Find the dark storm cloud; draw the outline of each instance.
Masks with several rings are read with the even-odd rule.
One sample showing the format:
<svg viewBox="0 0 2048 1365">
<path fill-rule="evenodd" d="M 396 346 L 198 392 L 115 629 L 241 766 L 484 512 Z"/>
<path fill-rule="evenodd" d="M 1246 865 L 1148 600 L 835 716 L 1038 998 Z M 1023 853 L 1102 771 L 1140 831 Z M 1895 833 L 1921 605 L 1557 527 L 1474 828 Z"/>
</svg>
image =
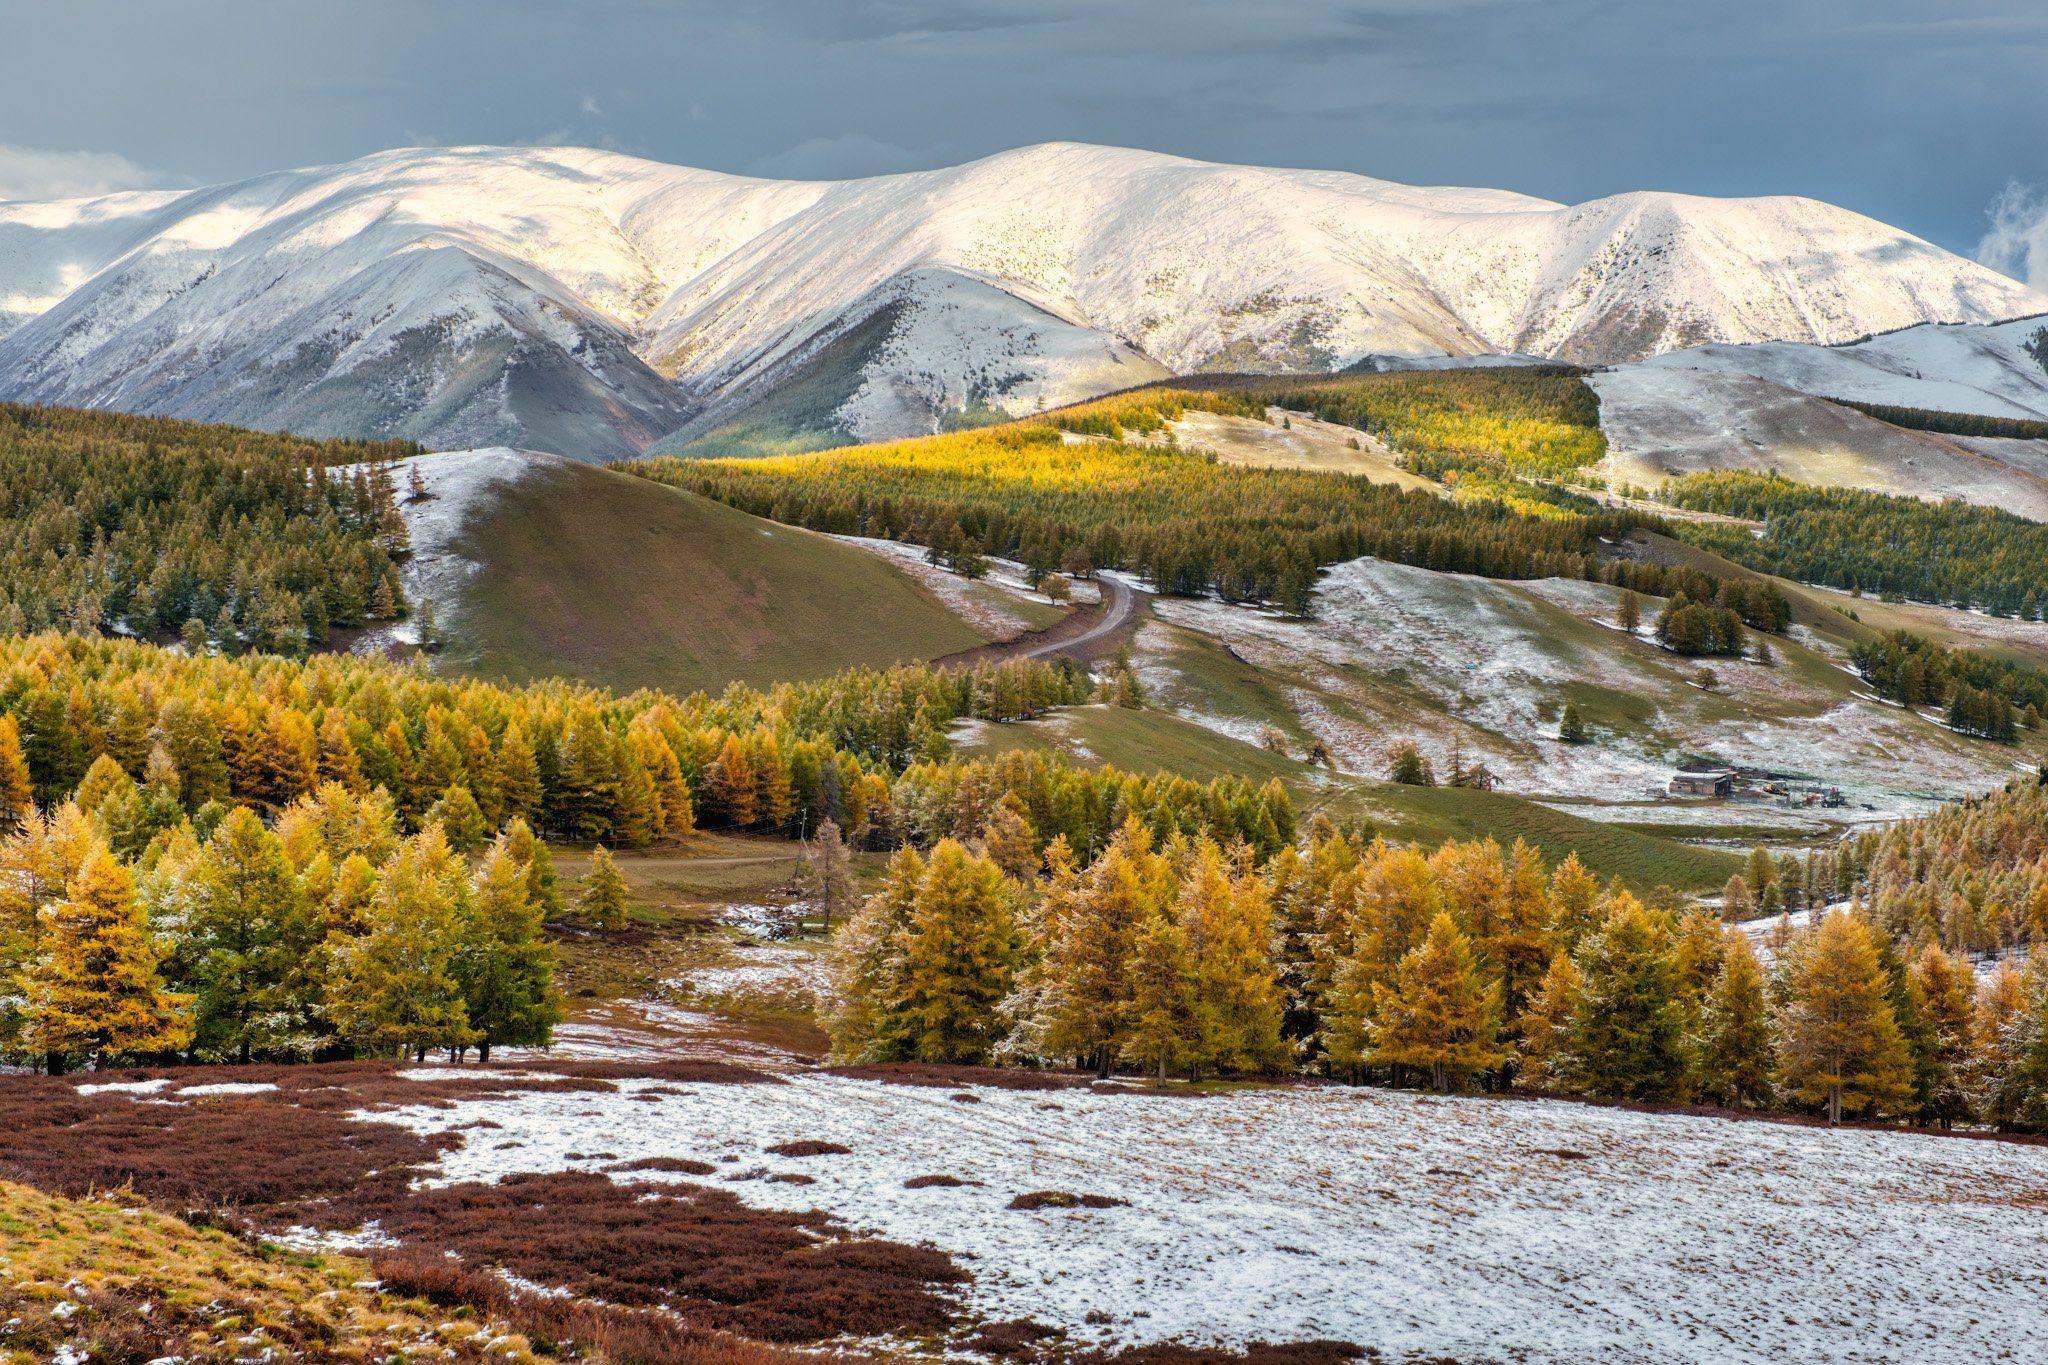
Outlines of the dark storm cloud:
<svg viewBox="0 0 2048 1365">
<path fill-rule="evenodd" d="M 0 0 L 0 28 L 15 59 L 0 89 L 0 141 L 41 184 L 61 182 L 74 156 L 78 184 L 105 184 L 109 173 L 182 182 L 218 180 L 410 143 L 583 142 L 711 168 L 788 175 L 872 174 L 962 159 L 1056 137 L 1126 144 L 1215 159 L 1346 169 L 1407 181 L 1493 185 L 1569 201 L 1640 187 L 1722 194 L 1803 193 L 1841 203 L 1968 251 L 1987 230 L 1986 209 L 2010 183 L 2048 184 L 2048 15 L 2032 0 L 1336 0 L 512 0 L 76 0 L 67 6 Z"/>
</svg>

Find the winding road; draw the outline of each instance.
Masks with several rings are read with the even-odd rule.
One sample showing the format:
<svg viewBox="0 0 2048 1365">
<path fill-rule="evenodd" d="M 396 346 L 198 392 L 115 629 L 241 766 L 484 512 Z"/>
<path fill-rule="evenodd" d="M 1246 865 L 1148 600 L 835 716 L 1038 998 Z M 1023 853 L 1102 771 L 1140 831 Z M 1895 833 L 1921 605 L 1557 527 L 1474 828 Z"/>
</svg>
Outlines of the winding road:
<svg viewBox="0 0 2048 1365">
<path fill-rule="evenodd" d="M 1087 648 L 1119 632 L 1135 614 L 1139 594 L 1128 585 L 1115 578 L 1100 576 L 1094 579 L 1104 596 L 1105 606 L 1098 620 L 1082 633 L 1062 639 L 1042 641 L 1016 650 L 1012 657 L 1031 658 L 1043 657 Z"/>
</svg>

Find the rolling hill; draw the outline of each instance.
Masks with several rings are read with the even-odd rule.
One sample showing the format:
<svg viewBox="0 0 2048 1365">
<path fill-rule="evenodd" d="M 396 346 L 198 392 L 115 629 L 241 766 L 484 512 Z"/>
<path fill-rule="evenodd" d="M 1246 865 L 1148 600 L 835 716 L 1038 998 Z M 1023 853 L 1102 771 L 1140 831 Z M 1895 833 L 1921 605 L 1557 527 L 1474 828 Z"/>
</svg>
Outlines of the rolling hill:
<svg viewBox="0 0 2048 1365">
<path fill-rule="evenodd" d="M 436 605 L 443 667 L 491 678 L 519 681 L 562 675 L 621 690 L 657 686 L 681 694 L 743 681 L 760 685 L 822 676 L 844 668 L 933 658 L 976 646 L 987 639 L 904 572 L 878 556 L 821 535 L 762 521 L 715 503 L 603 468 L 546 455 L 499 449 L 428 455 L 406 463 L 419 467 L 428 496 L 402 504 L 416 551 L 406 571 L 408 597 Z"/>
<path fill-rule="evenodd" d="M 506 443 L 601 459 L 712 435 L 788 386 L 805 390 L 807 419 L 787 434 L 812 442 L 925 432 L 964 413 L 1028 411 L 1177 371 L 1331 369 L 1368 357 L 1518 352 L 1605 363 L 1708 342 L 1830 342 L 1923 321 L 1988 323 L 2048 306 L 2016 282 L 1871 220 L 1811 200 L 1624 194 L 1571 207 L 1496 190 L 1411 187 L 1349 174 L 1217 165 L 1126 149 L 1050 143 L 939 170 L 845 182 L 759 181 L 587 150 L 481 147 L 398 151 L 201 190 L 0 206 L 0 396 L 334 433 L 412 437 L 443 448 Z"/>
</svg>

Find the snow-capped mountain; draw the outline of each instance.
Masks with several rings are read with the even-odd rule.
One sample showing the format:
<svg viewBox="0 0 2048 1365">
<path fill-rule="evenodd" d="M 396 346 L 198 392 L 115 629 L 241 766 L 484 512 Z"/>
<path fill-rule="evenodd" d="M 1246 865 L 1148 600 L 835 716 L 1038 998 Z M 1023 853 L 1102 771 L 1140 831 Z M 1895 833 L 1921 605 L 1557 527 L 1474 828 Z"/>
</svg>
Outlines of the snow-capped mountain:
<svg viewBox="0 0 2048 1365">
<path fill-rule="evenodd" d="M 1350 174 L 1224 166 L 1117 148 L 1049 143 L 946 169 L 848 182 L 771 182 L 680 168 L 592 150 L 475 148 L 397 151 L 209 190 L 0 206 L 0 397 L 164 412 L 297 430 L 411 436 L 439 445 L 514 443 L 595 458 L 640 450 L 664 433 L 816 376 L 819 361 L 843 341 L 821 421 L 852 437 L 927 431 L 950 409 L 982 403 L 1020 412 L 1180 370 L 1336 367 L 1364 357 L 1523 353 L 1612 362 L 1708 342 L 1832 342 L 1927 320 L 1988 322 L 2048 308 L 2018 283 L 1882 224 L 1811 200 L 1631 194 L 1569 207 L 1502 191 L 1409 187 Z"/>
</svg>

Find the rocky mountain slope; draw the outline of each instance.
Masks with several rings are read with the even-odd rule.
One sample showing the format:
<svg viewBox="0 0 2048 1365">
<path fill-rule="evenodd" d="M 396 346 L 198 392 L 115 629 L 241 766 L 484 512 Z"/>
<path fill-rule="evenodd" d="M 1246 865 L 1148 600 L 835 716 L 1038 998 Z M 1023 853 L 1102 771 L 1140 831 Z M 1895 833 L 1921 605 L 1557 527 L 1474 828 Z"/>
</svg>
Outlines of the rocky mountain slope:
<svg viewBox="0 0 2048 1365">
<path fill-rule="evenodd" d="M 1050 143 L 930 172 L 844 182 L 772 182 L 679 168 L 593 150 L 483 148 L 403 150 L 196 191 L 0 205 L 0 397 L 145 410 L 297 430 L 411 436 L 440 446 L 514 443 L 593 458 L 633 453 L 691 422 L 700 430 L 809 376 L 840 342 L 833 384 L 812 387 L 824 436 L 898 436 L 989 407 L 1020 412 L 1179 370 L 1333 368 L 1367 356 L 1517 352 L 1612 362 L 1705 342 L 1830 342 L 1926 320 L 1989 322 L 2048 307 L 2017 283 L 1883 224 L 1810 200 L 1629 194 L 1569 207 L 1502 191 L 1410 187 L 1348 174 L 1223 166 L 1116 148 Z"/>
</svg>

